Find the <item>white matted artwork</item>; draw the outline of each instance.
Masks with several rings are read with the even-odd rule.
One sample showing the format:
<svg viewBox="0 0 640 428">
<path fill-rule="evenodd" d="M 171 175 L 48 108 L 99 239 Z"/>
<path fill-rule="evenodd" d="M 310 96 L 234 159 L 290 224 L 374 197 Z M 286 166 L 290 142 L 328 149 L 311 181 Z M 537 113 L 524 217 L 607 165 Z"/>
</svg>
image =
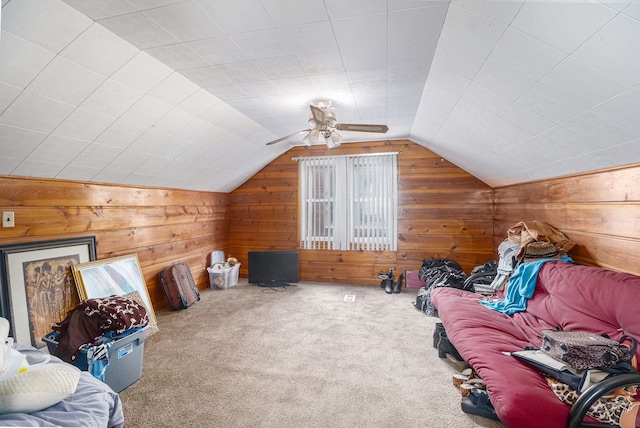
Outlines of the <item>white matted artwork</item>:
<svg viewBox="0 0 640 428">
<path fill-rule="evenodd" d="M 72 270 L 79 296 L 83 300 L 114 295 L 123 296 L 137 291 L 145 304 L 151 323 L 155 326 L 157 321 L 140 266 L 137 254 L 109 258 L 73 266 Z"/>
</svg>

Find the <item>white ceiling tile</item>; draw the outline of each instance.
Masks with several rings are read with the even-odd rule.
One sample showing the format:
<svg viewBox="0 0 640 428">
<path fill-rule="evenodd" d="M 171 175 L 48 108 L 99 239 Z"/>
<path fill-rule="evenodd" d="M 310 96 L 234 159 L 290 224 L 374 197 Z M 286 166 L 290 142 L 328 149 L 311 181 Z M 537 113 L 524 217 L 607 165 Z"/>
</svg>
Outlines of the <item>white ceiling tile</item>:
<svg viewBox="0 0 640 428">
<path fill-rule="evenodd" d="M 97 182 L 108 183 L 122 183 L 124 179 L 128 176 L 129 172 L 115 169 L 110 167 L 106 167 L 93 177 L 93 181 Z"/>
<path fill-rule="evenodd" d="M 209 109 L 216 105 L 221 103 L 221 101 L 210 93 L 203 89 L 199 89 L 198 91 L 177 105 L 177 107 L 183 110 L 198 116 Z"/>
<path fill-rule="evenodd" d="M 405 10 L 393 11 L 389 13 L 388 18 L 389 43 L 398 43 L 418 40 L 433 39 L 437 39 L 440 35 L 448 9 L 448 5 L 445 4 L 437 6 L 431 6 Z"/>
<path fill-rule="evenodd" d="M 262 0 L 261 2 L 271 19 L 277 27 L 281 27 L 295 25 L 310 23 L 328 19 L 323 0 L 311 0 L 291 2 L 290 0 Z"/>
<path fill-rule="evenodd" d="M 121 153 L 122 153 L 122 149 L 117 147 L 109 146 L 104 144 L 92 143 L 87 146 L 71 163 L 71 165 L 90 167 L 98 168 L 101 169 L 105 167 Z"/>
<path fill-rule="evenodd" d="M 231 2 L 221 2 L 217 0 L 199 0 L 198 2 L 201 6 L 211 17 L 225 33 L 229 34 L 262 30 L 275 27 L 272 20 L 259 0 L 235 0 Z"/>
<path fill-rule="evenodd" d="M 622 6 L 621 8 L 624 14 L 633 18 L 640 21 L 640 3 L 636 0 L 630 0 L 625 2 L 621 1 L 611 0 L 604 0 L 604 4 L 611 6 L 615 8 L 615 3 Z"/>
<path fill-rule="evenodd" d="M 639 137 L 640 133 L 633 133 L 614 124 L 590 111 L 584 113 L 563 123 L 562 126 L 577 135 L 586 140 L 591 141 L 601 148 L 611 147 L 620 144 L 633 140 Z"/>
<path fill-rule="evenodd" d="M 20 95 L 4 112 L 0 117 L 0 123 L 48 133 L 54 129 L 74 110 L 73 106 L 34 94 L 24 90 Z"/>
<path fill-rule="evenodd" d="M 171 161 L 172 159 L 156 155 L 152 155 L 136 168 L 134 174 L 150 175 L 154 176 L 160 173 Z"/>
<path fill-rule="evenodd" d="M 477 74 L 476 81 L 513 101 L 517 100 L 520 96 L 526 92 L 535 82 L 515 70 L 496 61 L 489 57 Z"/>
<path fill-rule="evenodd" d="M 525 2 L 511 25 L 516 28 L 567 53 L 571 53 L 615 16 L 616 12 L 610 8 L 591 2 Z"/>
<path fill-rule="evenodd" d="M 149 154 L 153 154 L 162 148 L 171 137 L 171 135 L 160 131 L 150 127 L 145 133 L 127 148 L 127 151 L 135 151 Z"/>
<path fill-rule="evenodd" d="M 514 125 L 534 135 L 541 133 L 551 128 L 557 124 L 551 121 L 529 109 L 524 106 L 517 103 L 513 103 L 500 113 L 499 116 Z"/>
<path fill-rule="evenodd" d="M 127 0 L 110 0 L 106 2 L 103 0 L 61 0 L 95 21 L 113 16 L 121 15 L 137 11 L 137 8 Z"/>
<path fill-rule="evenodd" d="M 180 40 L 159 25 L 142 12 L 137 12 L 109 18 L 100 21 L 101 24 L 114 33 L 133 44 L 140 49 L 145 49 L 179 42 Z"/>
<path fill-rule="evenodd" d="M 148 53 L 174 70 L 179 71 L 185 69 L 207 66 L 209 63 L 195 52 L 185 43 L 176 43 L 174 44 L 161 46 L 145 49 L 144 51 Z"/>
<path fill-rule="evenodd" d="M 324 74 L 340 72 L 345 70 L 341 55 L 339 50 L 336 49 L 332 50 L 295 55 L 301 65 L 304 74 Z"/>
<path fill-rule="evenodd" d="M 147 127 L 151 127 L 153 125 L 171 109 L 171 106 L 161 101 L 149 96 L 144 96 L 138 101 L 121 116 L 121 119 L 136 124 Z"/>
<path fill-rule="evenodd" d="M 48 134 L 0 124 L 0 152 L 4 158 L 5 157 L 23 159 L 37 147 L 47 136 Z"/>
<path fill-rule="evenodd" d="M 336 49 L 337 45 L 333 35 L 334 30 L 328 20 L 321 22 L 254 32 L 235 34 L 231 36 L 234 42 L 252 59 L 257 59 L 281 56 Z"/>
<path fill-rule="evenodd" d="M 183 2 L 145 10 L 145 14 L 181 41 L 188 41 L 210 37 L 223 36 L 223 32 L 216 24 L 195 1 L 190 0 Z"/>
<path fill-rule="evenodd" d="M 239 86 L 235 84 L 228 84 L 224 85 L 218 85 L 205 88 L 205 89 L 218 98 L 224 101 L 227 101 L 240 98 L 247 98 L 248 94 Z"/>
<path fill-rule="evenodd" d="M 598 104 L 611 98 L 629 89 L 629 86 L 576 59 L 569 57 L 555 68 L 541 80 L 541 83 L 548 87 L 557 91 L 562 91 L 569 97 L 580 97 L 588 100 L 591 106 Z"/>
<path fill-rule="evenodd" d="M 29 85 L 26 89 L 32 92 L 76 106 L 80 104 L 103 83 L 104 77 L 78 65 L 57 55 Z"/>
<path fill-rule="evenodd" d="M 193 142 L 176 136 L 173 136 L 168 140 L 166 144 L 159 149 L 156 153 L 157 155 L 174 159 L 191 145 Z M 181 171 L 184 167 L 180 166 Z M 180 162 L 181 165 L 183 164 Z"/>
<path fill-rule="evenodd" d="M 9 2 L 2 7 L 2 28 L 20 37 L 55 53 L 59 52 L 87 28 L 91 25 L 93 21 L 66 4 L 59 1 L 22 0 Z M 28 26 L 23 25 L 22 22 L 30 22 Z"/>
<path fill-rule="evenodd" d="M 457 42 L 442 38 L 438 40 L 438 47 L 434 59 L 434 64 L 448 71 L 469 79 L 473 79 L 487 59 L 486 55 L 481 55 L 463 45 L 459 45 Z"/>
<path fill-rule="evenodd" d="M 581 47 L 577 49 L 574 56 L 610 75 L 615 77 L 633 86 L 640 84 L 640 55 L 638 55 L 638 40 L 640 40 L 640 22 L 623 15 L 618 15 L 593 37 L 586 41 Z"/>
<path fill-rule="evenodd" d="M 202 87 L 205 87 L 228 84 L 232 81 L 223 74 L 214 66 L 207 66 L 205 67 L 201 67 L 182 70 L 181 73 L 187 78 L 196 84 Z"/>
<path fill-rule="evenodd" d="M 103 114 L 118 117 L 122 114 L 144 95 L 140 92 L 112 80 L 108 79 L 82 103 L 81 107 Z"/>
<path fill-rule="evenodd" d="M 115 121 L 114 117 L 105 115 L 84 109 L 78 108 L 72 112 L 64 122 L 53 131 L 53 134 L 83 140 L 92 141 L 96 138 L 108 127 Z"/>
<path fill-rule="evenodd" d="M 340 0 L 325 0 L 325 4 L 327 8 L 329 15 L 332 19 L 337 19 L 356 16 L 357 15 L 366 15 L 378 13 L 387 13 L 387 0 L 352 0 L 348 1 Z"/>
<path fill-rule="evenodd" d="M 563 90 L 552 89 L 543 84 L 538 83 L 531 88 L 517 100 L 518 103 L 556 123 L 561 123 L 583 112 L 592 106 L 588 100 L 580 96 L 575 95 Z"/>
<path fill-rule="evenodd" d="M 147 94 L 171 105 L 176 105 L 183 101 L 195 93 L 200 89 L 198 85 L 195 84 L 179 73 L 174 72 L 151 90 Z"/>
<path fill-rule="evenodd" d="M 501 22 L 505 24 L 510 24 L 518 13 L 523 5 L 524 1 L 515 0 L 501 1 L 489 1 L 467 0 L 452 0 L 451 3 L 462 8 L 475 12 L 484 16 Z"/>
<path fill-rule="evenodd" d="M 259 82 L 255 82 L 239 83 L 238 86 L 250 97 L 258 97 L 273 96 L 278 95 L 281 93 L 279 89 L 269 81 L 261 81 Z"/>
<path fill-rule="evenodd" d="M 386 43 L 380 43 L 382 44 L 345 48 L 341 47 L 340 50 L 344 64 L 345 70 L 352 71 L 386 68 L 388 63 L 387 57 L 388 53 L 388 49 Z"/>
<path fill-rule="evenodd" d="M 154 87 L 173 73 L 173 70 L 154 58 L 146 52 L 141 51 L 111 76 L 112 79 L 139 91 L 145 93 Z"/>
<path fill-rule="evenodd" d="M 182 2 L 183 0 L 127 0 L 131 3 L 139 10 L 144 10 L 164 6 Z"/>
<path fill-rule="evenodd" d="M 105 76 L 109 76 L 129 60 L 135 56 L 139 51 L 135 46 L 119 37 L 99 24 L 95 23 L 84 32 L 61 52 L 60 55 L 82 66 Z"/>
<path fill-rule="evenodd" d="M 18 37 L 6 31 L 2 30 L 0 34 L 0 81 L 8 83 L 21 88 L 25 88 L 31 81 L 54 57 L 53 53 L 34 44 Z"/>
<path fill-rule="evenodd" d="M 73 159 L 89 145 L 88 141 L 79 140 L 53 135 L 49 135 L 43 142 L 38 145 L 30 154 L 26 159 L 33 161 L 40 161 L 63 160 L 66 162 Z"/>
<path fill-rule="evenodd" d="M 175 137 L 184 140 L 191 142 L 196 140 L 213 126 L 210 122 L 200 118 L 196 118 L 196 119 L 192 121 L 186 126 L 177 133 Z"/>
<path fill-rule="evenodd" d="M 177 133 L 182 129 L 189 123 L 195 119 L 195 116 L 177 108 L 173 108 L 165 115 L 156 122 L 154 126 L 157 129 L 168 134 L 173 135 Z"/>
<path fill-rule="evenodd" d="M 357 16 L 349 18 L 345 18 L 332 21 L 333 31 L 337 40 L 340 49 L 372 45 L 377 45 L 386 44 L 388 40 L 387 19 L 387 14 L 376 14 L 372 15 Z"/>
<path fill-rule="evenodd" d="M 601 150 L 596 153 L 587 159 L 596 159 L 598 163 L 598 166 L 592 169 L 598 169 L 610 167 L 615 167 L 625 165 L 631 165 L 640 163 L 640 139 L 632 141 L 616 146 Z"/>
<path fill-rule="evenodd" d="M 22 89 L 11 85 L 2 83 L 0 81 L 0 114 L 19 96 L 22 91 Z"/>
<path fill-rule="evenodd" d="M 463 46 L 468 50 L 474 51 L 478 55 L 486 58 L 493 49 L 507 27 L 503 24 L 453 5 L 448 8 L 447 20 L 442 30 L 441 38 L 453 41 L 458 45 Z"/>
<path fill-rule="evenodd" d="M 64 168 L 57 174 L 55 178 L 60 179 L 68 180 L 87 181 L 91 181 L 101 169 L 96 167 L 73 165 L 75 164 L 69 164 Z"/>
<path fill-rule="evenodd" d="M 35 161 L 26 159 L 17 166 L 12 172 L 13 175 L 24 176 L 28 176 L 48 178 L 54 178 L 67 164 L 64 162 L 57 162 Z"/>
<path fill-rule="evenodd" d="M 12 158 L 4 156 L 0 156 L 0 174 L 11 175 L 14 171 L 19 165 L 23 159 Z"/>
<path fill-rule="evenodd" d="M 368 70 L 363 70 L 351 71 L 347 73 L 348 79 L 355 93 L 358 88 L 379 85 L 386 85 L 388 82 L 388 73 L 387 69 L 372 69 Z"/>
<path fill-rule="evenodd" d="M 127 149 L 115 158 L 109 165 L 109 169 L 115 171 L 133 171 L 139 165 L 148 159 L 150 155 L 149 153 L 145 153 L 138 151 Z"/>
<path fill-rule="evenodd" d="M 253 61 L 246 61 L 244 62 L 237 62 L 217 65 L 216 68 L 233 83 L 239 83 L 261 81 L 267 80 L 266 76 L 256 65 Z"/>
<path fill-rule="evenodd" d="M 536 81 L 540 79 L 563 60 L 567 55 L 561 51 L 532 37 L 510 27 L 501 39 L 497 44 L 491 55 L 492 59 L 519 72 L 528 78 Z"/>
<path fill-rule="evenodd" d="M 95 139 L 96 142 L 116 147 L 123 148 L 127 147 L 145 132 L 146 128 L 141 126 L 129 123 L 119 119 L 110 126 Z"/>
<path fill-rule="evenodd" d="M 481 114 L 484 120 L 488 121 L 502 112 L 511 104 L 510 100 L 480 84 L 473 82 L 475 83 L 470 84 L 465 93 L 460 99 L 459 104 L 464 105 Z"/>
<path fill-rule="evenodd" d="M 636 89 L 632 89 L 603 103 L 593 108 L 592 111 L 603 118 L 631 132 L 635 135 L 640 135 L 640 122 L 638 119 L 638 113 L 640 110 L 640 90 Z"/>
<path fill-rule="evenodd" d="M 250 59 L 238 46 L 231 37 L 225 36 L 223 37 L 214 37 L 197 40 L 186 43 L 188 47 L 205 60 L 207 64 L 215 65 L 236 62 L 246 61 Z"/>
</svg>

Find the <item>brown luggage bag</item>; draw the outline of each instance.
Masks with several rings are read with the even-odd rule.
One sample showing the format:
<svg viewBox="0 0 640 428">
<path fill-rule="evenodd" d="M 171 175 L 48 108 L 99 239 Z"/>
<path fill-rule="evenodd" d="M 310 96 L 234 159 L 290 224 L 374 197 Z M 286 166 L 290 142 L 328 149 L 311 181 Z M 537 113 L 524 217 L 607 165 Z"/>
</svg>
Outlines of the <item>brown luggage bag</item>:
<svg viewBox="0 0 640 428">
<path fill-rule="evenodd" d="M 160 272 L 159 277 L 162 287 L 172 310 L 178 310 L 187 308 L 200 299 L 199 291 L 195 285 L 190 269 L 186 263 L 181 262 L 175 264 L 168 268 Z"/>
</svg>

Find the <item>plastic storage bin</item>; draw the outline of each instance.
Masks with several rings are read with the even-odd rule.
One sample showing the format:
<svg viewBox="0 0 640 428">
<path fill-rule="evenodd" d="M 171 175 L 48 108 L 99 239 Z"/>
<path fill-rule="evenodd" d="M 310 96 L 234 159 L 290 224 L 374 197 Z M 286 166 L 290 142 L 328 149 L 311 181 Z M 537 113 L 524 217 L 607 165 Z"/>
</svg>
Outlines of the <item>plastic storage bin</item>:
<svg viewBox="0 0 640 428">
<path fill-rule="evenodd" d="M 116 392 L 120 392 L 141 378 L 142 372 L 144 346 L 144 342 L 146 338 L 147 328 L 144 328 L 124 337 L 114 340 L 111 345 L 109 352 L 109 363 L 105 371 L 104 382 L 108 385 Z M 50 354 L 54 355 L 58 345 L 59 334 L 56 332 L 51 332 L 42 339 L 46 343 Z M 75 366 L 84 371 L 88 371 L 87 350 L 82 350 L 74 362 Z"/>
<path fill-rule="evenodd" d="M 238 283 L 239 276 L 240 262 L 235 265 L 227 268 L 219 268 L 211 267 L 207 268 L 209 273 L 210 287 L 216 289 L 226 289 L 232 287 Z"/>
</svg>

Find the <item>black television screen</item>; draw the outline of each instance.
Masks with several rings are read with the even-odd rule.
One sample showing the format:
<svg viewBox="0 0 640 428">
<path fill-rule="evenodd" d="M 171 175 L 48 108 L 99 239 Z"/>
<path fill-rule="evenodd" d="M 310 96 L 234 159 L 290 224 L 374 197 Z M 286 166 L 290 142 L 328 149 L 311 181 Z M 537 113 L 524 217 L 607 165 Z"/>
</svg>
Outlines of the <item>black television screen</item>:
<svg viewBox="0 0 640 428">
<path fill-rule="evenodd" d="M 248 266 L 249 278 L 247 282 L 261 286 L 279 286 L 299 282 L 299 256 L 297 251 L 257 251 L 248 253 Z"/>
</svg>

